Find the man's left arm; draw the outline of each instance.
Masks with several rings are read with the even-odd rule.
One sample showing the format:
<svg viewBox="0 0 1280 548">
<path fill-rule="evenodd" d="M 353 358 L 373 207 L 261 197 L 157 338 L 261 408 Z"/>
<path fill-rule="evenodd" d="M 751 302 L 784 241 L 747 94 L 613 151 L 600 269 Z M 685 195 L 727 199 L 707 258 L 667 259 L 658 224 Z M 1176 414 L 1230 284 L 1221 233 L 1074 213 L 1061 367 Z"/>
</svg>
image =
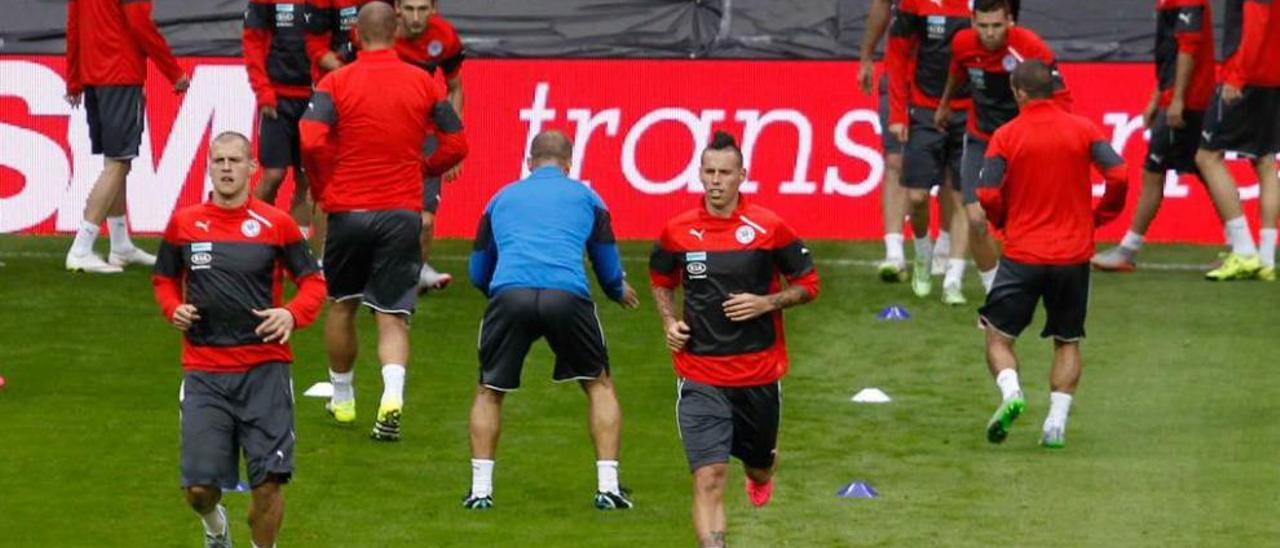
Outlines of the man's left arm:
<svg viewBox="0 0 1280 548">
<path fill-rule="evenodd" d="M 772 312 L 808 303 L 816 299 L 819 293 L 820 281 L 809 249 L 786 224 L 779 224 L 776 228 L 775 239 L 781 244 L 770 252 L 775 268 L 787 281 L 787 286 L 780 291 L 764 296 L 746 293 L 732 294 L 723 306 L 726 316 L 732 321 L 747 321 Z"/>
<path fill-rule="evenodd" d="M 1098 129 L 1093 126 L 1091 133 L 1091 150 L 1092 160 L 1097 169 L 1101 172 L 1106 182 L 1104 195 L 1094 210 L 1094 227 L 1100 227 L 1116 219 L 1123 211 L 1126 199 L 1128 186 L 1128 170 L 1122 157 L 1116 152 Z"/>
<path fill-rule="evenodd" d="M 1175 28 L 1175 37 L 1178 47 L 1174 88 L 1172 100 L 1166 111 L 1166 116 L 1170 126 L 1176 128 L 1185 127 L 1184 116 L 1186 92 L 1189 86 L 1192 74 L 1196 67 L 1196 56 L 1202 47 L 1212 47 L 1212 41 L 1207 38 L 1203 22 L 1205 6 L 1188 6 L 1180 9 L 1178 13 L 1178 21 Z"/>
<path fill-rule="evenodd" d="M 424 175 L 431 177 L 440 176 L 457 165 L 465 158 L 469 151 L 469 147 L 461 119 L 452 104 L 446 100 L 442 100 L 435 103 L 429 115 L 431 121 L 436 127 L 439 147 L 423 164 Z"/>
<path fill-rule="evenodd" d="M 186 91 L 186 76 L 178 64 L 165 39 L 156 26 L 152 16 L 152 5 L 150 0 L 137 0 L 122 3 L 126 21 L 134 39 L 161 72 L 175 87 L 178 92 Z"/>
<path fill-rule="evenodd" d="M 992 225 L 999 229 L 1003 229 L 1006 219 L 1006 214 L 1003 196 L 1003 189 L 1008 163 L 1004 150 L 1004 132 L 998 129 L 990 144 L 979 177 L 979 184 L 976 192 L 979 202 Z"/>
<path fill-rule="evenodd" d="M 325 188 L 333 176 L 337 147 L 337 134 L 334 129 L 338 122 L 338 111 L 333 97 L 332 74 L 321 79 L 312 96 L 308 109 L 299 122 L 300 145 L 304 169 L 309 179 L 311 195 L 316 204 L 322 204 Z"/>
<path fill-rule="evenodd" d="M 625 275 L 611 224 L 611 216 L 601 200 L 593 195 L 593 228 L 588 240 L 586 247 L 595 275 L 607 296 L 625 307 L 632 308 L 639 303 L 635 293 L 625 281 Z"/>
<path fill-rule="evenodd" d="M 491 219 L 492 201 L 482 216 L 478 225 L 468 266 L 469 276 L 473 285 L 488 297 L 490 288 L 498 257 L 498 250 L 494 239 Z"/>
</svg>

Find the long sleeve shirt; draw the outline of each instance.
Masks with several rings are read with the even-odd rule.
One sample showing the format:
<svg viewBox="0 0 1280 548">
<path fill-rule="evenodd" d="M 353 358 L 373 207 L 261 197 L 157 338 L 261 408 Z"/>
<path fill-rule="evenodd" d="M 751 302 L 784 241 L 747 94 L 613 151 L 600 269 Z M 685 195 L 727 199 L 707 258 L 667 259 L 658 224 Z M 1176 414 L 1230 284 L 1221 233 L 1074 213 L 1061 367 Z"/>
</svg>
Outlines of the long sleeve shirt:
<svg viewBox="0 0 1280 548">
<path fill-rule="evenodd" d="M 169 82 L 175 82 L 184 74 L 152 19 L 152 3 L 148 0 L 70 0 L 67 4 L 66 56 L 67 64 L 67 92 L 74 94 L 82 92 L 85 86 L 142 86 L 146 79 L 146 61 L 149 57 Z"/>
<path fill-rule="evenodd" d="M 1280 3 L 1273 0 L 1226 0 L 1223 30 L 1223 61 L 1221 78 L 1224 82 L 1239 89 L 1249 85 L 1272 87 L 1280 86 Z"/>
<path fill-rule="evenodd" d="M 277 97 L 300 99 L 310 98 L 312 91 L 312 74 L 305 44 L 305 31 L 308 19 L 315 16 L 304 2 L 285 0 L 251 0 L 244 14 L 242 42 L 247 73 L 259 106 L 277 106 Z"/>
<path fill-rule="evenodd" d="M 909 122 L 909 107 L 936 108 L 945 86 L 951 62 L 951 42 L 956 33 L 970 26 L 970 9 L 968 0 L 900 0 L 890 27 L 890 36 L 885 60 L 890 84 L 890 124 L 905 124 Z M 968 110 L 970 103 L 968 87 L 962 87 L 953 97 L 950 107 L 953 111 Z"/>
<path fill-rule="evenodd" d="M 1038 60 L 1048 65 L 1054 73 L 1055 97 L 1063 106 L 1070 107 L 1071 95 L 1057 68 L 1053 52 L 1033 31 L 1015 26 L 1009 29 L 1005 46 L 995 50 L 986 49 L 973 29 L 962 29 L 952 40 L 951 72 L 957 83 L 968 83 L 972 89 L 973 101 L 972 114 L 968 117 L 967 128 L 971 135 L 988 141 L 994 131 L 1018 115 L 1018 107 L 1010 85 L 1011 73 L 1019 63 L 1029 59 Z"/>
<path fill-rule="evenodd" d="M 1160 93 L 1159 106 L 1164 107 L 1169 105 L 1174 96 L 1178 60 L 1179 54 L 1187 54 L 1193 57 L 1195 64 L 1184 98 L 1186 107 L 1193 110 L 1205 110 L 1212 99 L 1215 85 L 1215 62 L 1212 15 L 1208 0 L 1159 0 L 1157 7 L 1157 21 L 1155 67 Z"/>
</svg>

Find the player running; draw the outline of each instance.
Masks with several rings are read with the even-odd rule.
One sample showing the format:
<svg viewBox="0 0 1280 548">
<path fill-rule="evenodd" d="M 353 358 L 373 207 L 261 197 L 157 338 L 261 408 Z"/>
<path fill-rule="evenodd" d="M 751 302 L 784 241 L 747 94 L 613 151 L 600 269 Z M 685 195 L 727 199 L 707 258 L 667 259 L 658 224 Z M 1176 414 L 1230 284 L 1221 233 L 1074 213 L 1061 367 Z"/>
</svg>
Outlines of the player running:
<svg viewBox="0 0 1280 548">
<path fill-rule="evenodd" d="M 1097 254 L 1091 261 L 1096 269 L 1111 272 L 1132 272 L 1136 267 L 1135 259 L 1142 246 L 1144 238 L 1161 205 L 1167 171 L 1174 170 L 1180 174 L 1194 174 L 1204 179 L 1196 161 L 1196 150 L 1200 147 L 1202 123 L 1213 94 L 1215 63 L 1212 16 L 1208 0 L 1161 0 L 1157 3 L 1156 54 L 1155 64 L 1158 85 L 1143 113 L 1144 124 L 1150 131 L 1149 146 L 1143 172 L 1143 185 L 1129 229 L 1118 246 Z M 1221 215 L 1229 193 L 1233 198 L 1237 191 L 1234 184 L 1218 186 L 1208 184 L 1209 194 Z M 1238 217 L 1239 213 L 1223 219 Z"/>
<path fill-rule="evenodd" d="M 238 484 L 239 456 L 242 451 L 252 493 L 249 515 L 253 546 L 273 547 L 284 516 L 282 486 L 292 478 L 294 453 L 294 398 L 289 368 L 293 358 L 288 342 L 293 331 L 308 325 L 320 314 L 326 284 L 298 226 L 287 214 L 249 195 L 249 178 L 256 169 L 248 137 L 230 132 L 218 135 L 210 143 L 208 169 L 213 188 L 210 202 L 185 208 L 175 213 L 166 228 L 154 273 L 155 296 L 166 319 L 184 333 L 182 356 L 184 375 L 180 395 L 182 485 L 187 501 L 204 522 L 206 547 L 232 547 L 225 506 L 220 504 L 223 489 Z M 292 301 L 282 305 L 281 284 L 285 272 L 299 286 Z"/>
<path fill-rule="evenodd" d="M 1266 281 L 1275 281 L 1276 223 L 1280 208 L 1280 182 L 1277 178 L 1275 156 L 1280 150 L 1280 2 L 1256 0 L 1228 0 L 1224 52 L 1228 57 L 1223 70 L 1223 81 L 1209 110 L 1201 147 L 1196 156 L 1197 163 L 1216 200 L 1222 218 L 1227 219 L 1226 226 L 1232 250 L 1222 266 L 1206 274 L 1207 279 L 1218 281 L 1256 278 Z M 1251 158 L 1260 183 L 1260 247 L 1255 245 L 1241 206 L 1234 177 L 1226 168 L 1223 153 L 1232 150 Z"/>
<path fill-rule="evenodd" d="M 405 371 L 409 357 L 408 319 L 415 309 L 420 258 L 419 230 L 423 175 L 441 174 L 460 162 L 468 150 L 460 119 L 428 74 L 401 61 L 393 50 L 397 16 L 391 7 L 376 1 L 361 8 L 356 25 L 364 46 L 355 63 L 320 80 L 310 107 L 301 124 L 303 156 L 316 194 L 329 219 L 324 265 L 331 304 L 327 318 L 326 337 L 334 395 L 327 407 L 339 423 L 350 424 L 356 417 L 352 370 L 358 347 L 354 321 L 358 303 L 373 309 L 379 331 L 378 354 L 382 365 L 384 389 L 372 436 L 377 440 L 394 441 L 400 437 Z M 424 160 L 420 145 L 431 132 L 438 132 L 441 146 L 435 154 Z"/>
<path fill-rule="evenodd" d="M 998 264 L 998 250 L 981 206 L 977 202 L 976 190 L 980 171 L 991 134 L 1019 114 L 1018 107 L 1009 84 L 1010 72 L 1025 59 L 1038 59 L 1050 66 L 1055 78 L 1055 98 L 1065 106 L 1070 103 L 1070 95 L 1057 70 L 1053 53 L 1035 32 L 1016 25 L 1016 14 L 1009 0 L 977 0 L 974 5 L 972 28 L 960 30 L 952 40 L 950 73 L 933 120 L 939 132 L 950 126 L 950 99 L 961 86 L 970 85 L 973 99 L 971 109 L 967 116 L 967 127 L 961 164 L 961 196 L 968 219 L 970 245 L 984 290 L 990 291 Z M 953 244 L 943 287 L 960 287 L 966 265 L 963 239 Z M 964 302 L 962 296 L 949 302 Z"/>
<path fill-rule="evenodd" d="M 949 108 L 956 113 L 944 132 L 934 127 L 934 112 L 944 89 L 951 60 L 950 43 L 955 34 L 971 24 L 968 0 L 901 0 L 891 28 L 886 63 L 890 77 L 890 129 L 905 146 L 904 154 L 903 183 L 908 193 L 915 251 L 912 273 L 912 288 L 917 297 L 926 297 L 932 292 L 931 271 L 932 256 L 944 254 L 935 250 L 928 237 L 930 217 L 929 201 L 931 188 L 942 185 L 939 197 L 941 210 L 960 210 L 958 189 L 960 164 L 967 113 L 970 103 L 968 87 L 961 87 L 954 95 Z M 949 229 L 949 239 L 956 248 L 965 249 L 968 232 L 966 215 L 944 215 L 944 228 Z M 944 286 L 943 302 L 962 305 L 964 298 L 960 285 Z M 949 261 L 946 269 L 954 268 Z"/>
<path fill-rule="evenodd" d="M 677 420 L 693 480 L 693 521 L 698 540 L 703 547 L 724 547 L 727 526 L 722 499 L 731 455 L 743 462 L 748 497 L 755 506 L 764 506 L 771 499 L 781 405 L 781 379 L 789 369 L 781 310 L 812 301 L 819 293 L 819 279 L 809 250 L 774 212 L 746 202 L 738 190 L 746 175 L 741 151 L 730 135 L 719 131 L 703 154 L 700 177 L 706 191 L 703 205 L 673 218 L 665 227 L 650 259 L 651 283 L 678 378 Z M 675 289 L 684 287 L 684 312 L 676 312 Z"/>
<path fill-rule="evenodd" d="M 279 187 L 292 167 L 295 187 L 289 211 L 305 233 L 310 231 L 312 208 L 307 191 L 308 179 L 302 168 L 298 125 L 307 108 L 312 92 L 312 70 L 305 46 L 306 25 L 311 15 L 303 1 L 251 0 L 245 12 L 242 39 L 246 69 L 256 100 L 259 117 L 258 136 L 258 155 L 264 170 L 254 193 L 260 199 L 274 205 Z"/>
<path fill-rule="evenodd" d="M 902 162 L 902 144 L 889 129 L 888 75 L 886 70 L 878 84 L 880 95 L 879 109 L 883 158 L 885 167 L 881 195 L 884 230 L 885 258 L 878 266 L 878 276 L 885 282 L 904 282 L 909 276 L 906 264 L 902 228 L 907 206 L 905 191 L 901 184 Z M 874 51 L 888 28 L 895 0 L 870 0 L 866 28 L 861 45 L 859 71 L 859 86 L 864 94 L 871 95 L 875 89 L 874 78 L 875 67 L 873 57 Z"/>
<path fill-rule="evenodd" d="M 1115 219 L 1123 210 L 1127 187 L 1127 172 L 1123 161 L 1093 122 L 1067 112 L 1054 99 L 1055 80 L 1051 67 L 1037 60 L 1026 60 L 1013 70 L 1011 82 L 1021 114 L 995 132 L 988 148 L 977 195 L 989 221 L 1005 233 L 1005 247 L 996 278 L 980 314 L 986 329 L 987 362 L 1002 394 L 1002 403 L 987 425 L 987 441 L 1003 443 L 1014 420 L 1022 413 L 1026 404 L 1018 380 L 1014 342 L 1033 317 L 1037 303 L 1043 300 L 1047 318 L 1041 336 L 1054 338 L 1054 356 L 1050 379 L 1050 408 L 1042 430 L 1041 444 L 1050 448 L 1063 448 L 1069 409 L 1081 375 L 1080 341 L 1086 336 L 1084 328 L 1089 299 L 1089 259 L 1094 248 L 1093 229 Z M 1091 166 L 1097 166 L 1106 180 L 1105 194 L 1096 209 L 1092 209 Z"/>
<path fill-rule="evenodd" d="M 104 155 L 104 166 L 86 201 L 82 221 L 65 259 L 66 270 L 96 273 L 120 273 L 127 264 L 153 265 L 156 257 L 135 246 L 130 237 L 126 215 L 126 182 L 133 159 L 138 156 L 145 119 L 145 100 L 143 89 L 147 72 L 146 61 L 148 57 L 173 85 L 176 93 L 184 93 L 189 86 L 189 78 L 184 74 L 152 19 L 150 0 L 70 0 L 67 4 L 66 57 L 67 67 L 66 102 L 74 108 L 85 106 L 93 155 Z M 106 261 L 94 253 L 93 246 L 105 219 L 110 237 L 110 252 Z"/>
<path fill-rule="evenodd" d="M 557 357 L 553 377 L 556 382 L 578 381 L 588 398 L 590 429 L 596 455 L 598 487 L 593 505 L 600 510 L 629 509 L 634 504 L 619 485 L 618 474 L 622 414 L 615 393 L 603 331 L 590 292 L 582 260 L 585 252 L 606 295 L 626 308 L 635 308 L 639 303 L 634 290 L 626 282 L 605 203 L 589 187 L 567 177 L 571 166 L 573 145 L 563 134 L 550 130 L 535 137 L 530 146 L 529 177 L 504 187 L 489 203 L 481 219 L 469 265 L 472 283 L 489 298 L 479 334 L 480 377 L 470 417 L 472 486 L 462 505 L 470 510 L 492 508 L 493 471 L 500 430 L 502 404 L 507 394 L 519 388 L 522 368 L 531 344 L 544 337 Z"/>
</svg>

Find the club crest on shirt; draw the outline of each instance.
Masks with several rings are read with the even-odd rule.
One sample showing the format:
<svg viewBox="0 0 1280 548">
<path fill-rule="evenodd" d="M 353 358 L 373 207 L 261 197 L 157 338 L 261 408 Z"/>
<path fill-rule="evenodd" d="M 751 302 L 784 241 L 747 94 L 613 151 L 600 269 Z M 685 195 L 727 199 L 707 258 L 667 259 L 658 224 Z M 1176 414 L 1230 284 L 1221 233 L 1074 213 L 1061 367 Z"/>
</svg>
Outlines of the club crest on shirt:
<svg viewBox="0 0 1280 548">
<path fill-rule="evenodd" d="M 752 227 L 748 225 L 740 225 L 735 232 L 735 237 L 738 242 L 743 245 L 749 244 L 755 240 L 756 236 L 756 230 Z"/>
<path fill-rule="evenodd" d="M 246 219 L 241 226 L 241 230 L 243 235 L 248 238 L 256 238 L 261 232 L 261 225 L 256 219 Z"/>
<path fill-rule="evenodd" d="M 429 43 L 427 50 L 428 54 L 432 57 L 438 57 L 443 53 L 444 47 L 443 43 L 439 40 L 434 40 Z"/>
<path fill-rule="evenodd" d="M 1002 60 L 1002 67 L 1008 72 L 1013 72 L 1017 67 L 1019 63 L 1018 59 L 1011 54 L 1006 54 Z"/>
</svg>

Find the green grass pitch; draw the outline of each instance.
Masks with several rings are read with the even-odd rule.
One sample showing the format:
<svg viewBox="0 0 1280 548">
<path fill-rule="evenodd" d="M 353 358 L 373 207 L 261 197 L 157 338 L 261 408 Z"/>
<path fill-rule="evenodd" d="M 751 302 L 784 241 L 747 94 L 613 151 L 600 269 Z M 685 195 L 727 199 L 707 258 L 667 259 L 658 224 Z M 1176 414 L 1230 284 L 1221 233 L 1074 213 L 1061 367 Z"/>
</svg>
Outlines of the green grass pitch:
<svg viewBox="0 0 1280 548">
<path fill-rule="evenodd" d="M 1070 418 L 1067 449 L 1051 453 L 1035 445 L 1047 405 L 1048 343 L 1029 335 L 1021 342 L 1022 376 L 1030 407 L 1003 447 L 986 444 L 982 429 L 999 396 L 987 373 L 972 306 L 953 309 L 911 297 L 908 285 L 883 285 L 863 262 L 879 257 L 878 244 L 814 244 L 824 287 L 819 301 L 786 315 L 793 373 L 786 379 L 778 483 L 772 504 L 760 510 L 749 507 L 736 464 L 727 497 L 731 544 L 738 546 L 1272 546 L 1280 532 L 1274 509 L 1280 504 L 1280 363 L 1276 361 L 1280 289 L 1267 283 L 1204 283 L 1199 272 L 1148 269 L 1132 275 L 1095 275 L 1083 382 Z M 625 244 L 626 268 L 645 300 L 641 311 L 600 304 L 624 414 L 622 478 L 638 505 L 629 512 L 602 513 L 591 507 L 596 478 L 582 395 L 575 386 L 549 383 L 551 352 L 540 342 L 526 364 L 523 389 L 508 398 L 495 478 L 497 508 L 486 513 L 465 512 L 459 503 L 469 486 L 467 415 L 476 375 L 475 334 L 485 300 L 465 282 L 466 242 L 442 242 L 437 263 L 459 277 L 452 288 L 426 298 L 415 318 L 403 442 L 378 445 L 367 438 L 380 391 L 371 320 L 361 323 L 364 343 L 357 367 L 358 428 L 331 424 L 320 400 L 298 397 L 296 479 L 288 488 L 282 546 L 691 546 L 690 482 L 674 424 L 674 378 L 645 281 L 646 244 Z M 146 271 L 111 277 L 67 274 L 60 267 L 67 239 L 0 237 L 0 357 L 0 372 L 9 382 L 0 395 L 0 546 L 200 546 L 202 529 L 178 490 L 178 334 L 158 317 Z M 327 376 L 319 325 L 295 334 L 297 393 Z M 1205 262 L 1214 254 L 1209 247 L 1153 247 L 1142 259 L 1166 263 Z M 247 547 L 247 494 L 227 494 L 234 538 Z M 874 500 L 839 499 L 834 492 L 852 479 L 869 482 L 882 493 Z M 859 388 L 880 387 L 895 399 L 890 405 L 860 405 L 848 401 Z M 880 322 L 874 314 L 889 304 L 903 304 L 914 316 L 909 322 Z M 980 292 L 971 271 L 967 294 L 976 303 Z"/>
</svg>

